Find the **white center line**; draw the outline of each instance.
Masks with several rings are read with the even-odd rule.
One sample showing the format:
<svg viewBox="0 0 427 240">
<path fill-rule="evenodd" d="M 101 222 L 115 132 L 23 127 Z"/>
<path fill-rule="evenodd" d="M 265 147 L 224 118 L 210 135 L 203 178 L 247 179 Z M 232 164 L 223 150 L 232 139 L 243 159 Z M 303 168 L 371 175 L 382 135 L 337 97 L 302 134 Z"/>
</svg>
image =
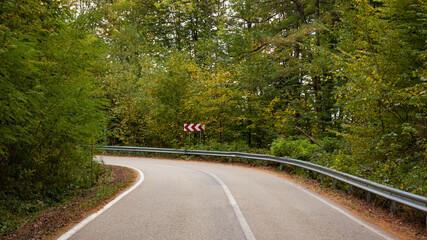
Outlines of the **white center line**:
<svg viewBox="0 0 427 240">
<path fill-rule="evenodd" d="M 256 239 L 248 224 L 239 207 L 236 201 L 231 193 L 229 189 L 223 181 L 215 175 L 209 172 L 203 171 L 204 172 L 209 175 L 213 177 L 216 181 L 218 181 L 224 190 L 234 211 L 239 222 L 245 235 L 247 240 L 256 240 Z"/>
</svg>

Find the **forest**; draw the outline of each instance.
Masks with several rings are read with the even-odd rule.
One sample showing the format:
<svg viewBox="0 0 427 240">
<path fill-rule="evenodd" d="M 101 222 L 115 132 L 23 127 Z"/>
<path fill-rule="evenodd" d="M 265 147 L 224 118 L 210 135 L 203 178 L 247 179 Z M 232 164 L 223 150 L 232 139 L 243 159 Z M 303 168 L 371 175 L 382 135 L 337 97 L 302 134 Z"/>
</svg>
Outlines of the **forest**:
<svg viewBox="0 0 427 240">
<path fill-rule="evenodd" d="M 99 165 L 91 161 L 92 152 L 83 145 L 113 145 L 205 149 L 262 153 L 291 157 L 319 164 L 383 184 L 424 196 L 427 192 L 427 77 L 426 73 L 427 5 L 424 0 L 4 0 L 0 6 L 0 199 L 0 212 L 23 211 L 19 201 L 58 202 L 67 191 L 90 186 L 100 171 Z M 186 123 L 204 123 L 207 127 L 200 140 L 198 133 L 189 136 L 182 127 Z"/>
</svg>

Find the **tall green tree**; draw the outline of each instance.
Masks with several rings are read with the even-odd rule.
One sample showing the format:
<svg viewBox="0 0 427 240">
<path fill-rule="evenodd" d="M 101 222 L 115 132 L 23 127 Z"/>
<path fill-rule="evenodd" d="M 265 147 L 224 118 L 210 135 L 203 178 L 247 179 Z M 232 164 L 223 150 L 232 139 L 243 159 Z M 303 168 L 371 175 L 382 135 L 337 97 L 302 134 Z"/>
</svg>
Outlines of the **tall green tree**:
<svg viewBox="0 0 427 240">
<path fill-rule="evenodd" d="M 341 52 L 337 57 L 336 61 L 342 74 L 347 80 L 346 84 L 341 87 L 338 93 L 339 103 L 343 109 L 343 122 L 347 127 L 345 133 L 349 150 L 356 156 L 357 164 L 364 167 L 366 175 L 373 174 L 375 179 L 380 179 L 394 186 L 403 187 L 410 191 L 419 192 L 425 191 L 426 185 L 426 146 L 425 129 L 426 119 L 424 102 L 426 85 L 425 76 L 425 34 L 426 5 L 419 1 L 396 1 L 390 0 L 374 3 L 367 1 L 359 1 L 350 5 L 342 4 L 346 13 L 343 17 L 343 26 L 339 31 L 340 41 L 339 45 Z"/>
<path fill-rule="evenodd" d="M 68 7 L 60 2 L 44 1 L 27 1 L 14 3 L 9 1 L 1 5 L 1 9 L 0 94 L 0 163 L 1 167 L 0 180 L 1 195 L 26 199 L 62 192 L 71 184 L 86 186 L 91 183 L 91 160 L 87 152 L 76 147 L 80 145 L 96 143 L 103 128 L 104 117 L 101 111 L 102 101 L 97 93 L 99 87 L 98 80 L 103 68 L 98 63 L 99 59 L 104 53 L 104 43 L 86 31 L 81 29 L 70 13 Z"/>
</svg>

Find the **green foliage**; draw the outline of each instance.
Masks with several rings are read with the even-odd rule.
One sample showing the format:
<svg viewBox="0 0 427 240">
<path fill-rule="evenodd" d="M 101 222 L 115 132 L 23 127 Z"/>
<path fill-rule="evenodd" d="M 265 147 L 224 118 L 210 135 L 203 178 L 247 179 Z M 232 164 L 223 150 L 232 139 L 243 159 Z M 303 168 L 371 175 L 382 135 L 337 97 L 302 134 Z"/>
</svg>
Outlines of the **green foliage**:
<svg viewBox="0 0 427 240">
<path fill-rule="evenodd" d="M 322 153 L 322 149 L 318 146 L 314 144 L 310 143 L 310 141 L 306 139 L 300 139 L 286 138 L 280 137 L 272 142 L 271 150 L 274 155 L 279 156 L 285 156 L 297 159 L 308 161 Z"/>
<path fill-rule="evenodd" d="M 344 144 L 343 140 L 338 137 L 324 137 L 322 140 L 322 145 L 324 149 L 325 150 L 329 153 L 332 153 L 338 151 L 343 148 L 345 144 Z"/>
<path fill-rule="evenodd" d="M 361 1 L 356 7 L 343 17 L 343 27 L 338 30 L 340 37 L 339 47 L 340 51 L 334 62 L 341 69 L 342 76 L 349 80 L 341 87 L 337 88 L 338 104 L 343 110 L 344 116 L 341 122 L 346 126 L 342 134 L 346 140 L 347 153 L 354 156 L 353 162 L 357 163 L 352 173 L 399 188 L 418 193 L 424 193 L 427 179 L 424 173 L 427 172 L 425 165 L 426 154 L 425 135 L 425 106 L 415 99 L 423 98 L 425 94 L 426 83 L 424 78 L 425 70 L 425 45 L 420 39 L 426 36 L 426 31 L 418 31 L 426 26 L 422 19 L 426 18 L 426 7 L 420 1 L 384 1 L 380 7 L 372 5 L 366 1 Z M 345 10 L 352 7 L 342 3 Z M 411 178 L 416 175 L 417 180 Z M 411 186 L 409 182 L 417 184 Z"/>
<path fill-rule="evenodd" d="M 99 172 L 97 164 L 91 162 L 91 153 L 87 150 L 78 148 L 79 145 L 92 144 L 98 140 L 104 127 L 105 117 L 102 111 L 103 102 L 98 93 L 100 87 L 98 78 L 105 68 L 98 62 L 105 54 L 105 43 L 80 27 L 79 23 L 73 19 L 67 6 L 58 1 L 26 1 L 14 2 L 8 1 L 0 6 L 0 141 L 0 186 L 1 206 L 7 206 L 8 215 L 31 213 L 39 208 L 33 203 L 37 200 L 50 204 L 60 202 L 70 186 L 89 187 L 96 178 L 92 177 Z M 13 218 L 7 218 L 0 227 L 2 231 L 8 228 Z"/>
</svg>

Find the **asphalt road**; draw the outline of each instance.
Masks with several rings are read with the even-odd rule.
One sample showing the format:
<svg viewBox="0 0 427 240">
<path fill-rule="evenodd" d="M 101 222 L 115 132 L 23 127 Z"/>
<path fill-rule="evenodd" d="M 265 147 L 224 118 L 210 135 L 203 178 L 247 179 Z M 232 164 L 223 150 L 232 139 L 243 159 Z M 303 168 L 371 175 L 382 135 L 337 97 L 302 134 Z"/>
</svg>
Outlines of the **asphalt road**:
<svg viewBox="0 0 427 240">
<path fill-rule="evenodd" d="M 105 163 L 132 167 L 143 171 L 142 183 L 135 188 L 102 213 L 73 230 L 74 234 L 63 235 L 63 239 L 147 239 L 273 239 L 392 239 L 396 238 L 381 229 L 366 222 L 327 199 L 298 185 L 276 176 L 252 169 L 215 164 L 126 157 L 102 157 Z"/>
</svg>

